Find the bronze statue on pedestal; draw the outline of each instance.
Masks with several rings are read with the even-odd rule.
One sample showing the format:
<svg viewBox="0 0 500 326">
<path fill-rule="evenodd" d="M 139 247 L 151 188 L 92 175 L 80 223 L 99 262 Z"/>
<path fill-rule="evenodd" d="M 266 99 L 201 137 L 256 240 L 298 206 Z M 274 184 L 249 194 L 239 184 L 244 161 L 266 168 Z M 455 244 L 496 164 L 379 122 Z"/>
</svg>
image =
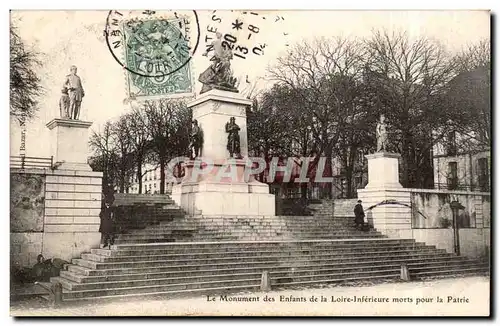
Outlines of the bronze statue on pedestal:
<svg viewBox="0 0 500 326">
<path fill-rule="evenodd" d="M 235 122 L 235 118 L 231 117 L 229 122 L 225 124 L 225 129 L 228 134 L 227 150 L 229 151 L 230 155 L 231 158 L 236 157 L 234 158 L 240 159 L 242 158 L 241 154 L 240 145 L 240 139 L 239 134 L 240 128 Z"/>
</svg>

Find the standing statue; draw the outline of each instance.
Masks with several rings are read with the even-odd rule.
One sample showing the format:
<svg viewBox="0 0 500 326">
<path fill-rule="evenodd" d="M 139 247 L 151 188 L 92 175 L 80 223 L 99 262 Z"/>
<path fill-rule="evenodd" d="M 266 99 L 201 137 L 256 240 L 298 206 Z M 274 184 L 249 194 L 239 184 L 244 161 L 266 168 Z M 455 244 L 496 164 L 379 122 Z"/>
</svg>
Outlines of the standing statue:
<svg viewBox="0 0 500 326">
<path fill-rule="evenodd" d="M 68 89 L 64 86 L 61 90 L 61 96 L 59 104 L 61 118 L 65 119 L 69 119 L 70 115 L 69 113 L 70 105 L 70 99 L 68 93 Z"/>
<path fill-rule="evenodd" d="M 382 115 L 380 115 L 380 120 L 377 125 L 376 127 L 377 147 L 377 152 L 383 151 L 387 151 L 388 136 L 387 133 L 387 126 L 385 122 L 385 117 L 382 113 Z"/>
<path fill-rule="evenodd" d="M 202 131 L 198 124 L 197 120 L 193 120 L 192 123 L 192 127 L 190 137 L 190 158 L 193 159 L 200 156 L 203 142 Z"/>
<path fill-rule="evenodd" d="M 204 56 L 208 56 L 208 49 L 213 48 L 214 54 L 210 60 L 213 63 L 199 76 L 199 80 L 203 85 L 200 94 L 215 88 L 237 92 L 238 91 L 235 86 L 236 82 L 236 78 L 233 77 L 231 69 L 230 61 L 233 57 L 232 51 L 227 44 L 223 44 L 221 32 L 216 32 L 216 40 L 213 41 L 211 45 L 203 55 Z"/>
<path fill-rule="evenodd" d="M 79 119 L 81 103 L 83 98 L 85 94 L 81 81 L 80 77 L 76 74 L 77 72 L 77 67 L 73 65 L 70 69 L 70 74 L 66 76 L 65 82 L 62 86 L 68 90 L 69 98 L 70 101 L 68 115 L 69 113 L 69 119 Z"/>
<path fill-rule="evenodd" d="M 240 143 L 239 132 L 240 128 L 235 122 L 235 118 L 231 117 L 229 122 L 225 124 L 225 129 L 228 134 L 227 150 L 229 151 L 231 159 L 233 156 L 238 159 L 242 159 L 240 148 Z"/>
</svg>

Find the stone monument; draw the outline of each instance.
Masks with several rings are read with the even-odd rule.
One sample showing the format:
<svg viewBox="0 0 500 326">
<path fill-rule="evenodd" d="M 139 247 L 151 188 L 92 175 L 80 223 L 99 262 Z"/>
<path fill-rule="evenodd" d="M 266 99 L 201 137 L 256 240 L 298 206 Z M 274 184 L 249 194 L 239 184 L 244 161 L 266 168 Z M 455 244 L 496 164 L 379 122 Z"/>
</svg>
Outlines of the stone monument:
<svg viewBox="0 0 500 326">
<path fill-rule="evenodd" d="M 246 108 L 251 105 L 252 101 L 240 96 L 234 85 L 235 81 L 230 68 L 231 51 L 223 48 L 220 34 L 214 44 L 214 54 L 211 65 L 201 74 L 199 79 L 204 85 L 199 97 L 188 105 L 193 111 L 193 117 L 203 128 L 203 146 L 202 155 L 184 163 L 185 176 L 180 184 L 173 186 L 172 197 L 189 215 L 218 216 L 253 216 L 257 215 L 270 216 L 275 216 L 275 202 L 274 195 L 270 194 L 268 185 L 257 181 L 249 172 L 253 165 L 248 158 L 248 149 L 246 119 Z"/>
<path fill-rule="evenodd" d="M 79 120 L 82 99 L 85 95 L 80 77 L 76 74 L 77 70 L 77 66 L 71 66 L 70 70 L 70 74 L 66 76 L 63 85 L 61 98 L 59 102 L 60 118 L 56 118 L 52 120 L 46 125 L 51 132 L 51 152 L 58 169 L 63 169 L 87 171 L 92 171 L 87 162 L 89 152 L 88 143 L 88 128 L 93 124 L 90 122 Z"/>
<path fill-rule="evenodd" d="M 384 234 L 390 237 L 406 237 L 410 236 L 411 222 L 408 217 L 411 216 L 409 208 L 411 204 L 409 192 L 405 191 L 399 181 L 399 164 L 400 154 L 387 151 L 388 145 L 387 128 L 384 115 L 380 115 L 380 120 L 376 126 L 377 146 L 375 154 L 366 155 L 368 163 L 368 183 L 364 189 L 358 189 L 358 198 L 362 200 L 366 207 L 377 206 L 365 213 L 367 217 L 368 222 Z M 388 201 L 400 204 L 376 205 Z"/>
<path fill-rule="evenodd" d="M 49 257 L 59 257 L 69 261 L 73 258 L 79 257 L 82 252 L 98 247 L 100 239 L 99 227 L 100 221 L 99 215 L 101 204 L 102 182 L 103 172 L 94 172 L 88 164 L 89 148 L 88 144 L 89 136 L 88 130 L 92 122 L 79 120 L 81 109 L 81 103 L 84 93 L 80 77 L 76 75 L 77 67 L 71 66 L 71 74 L 66 76 L 63 85 L 61 98 L 59 102 L 60 117 L 51 120 L 46 126 L 50 130 L 51 142 L 51 150 L 55 165 L 54 169 L 46 171 L 46 194 L 44 216 L 43 245 L 43 255 Z"/>
</svg>

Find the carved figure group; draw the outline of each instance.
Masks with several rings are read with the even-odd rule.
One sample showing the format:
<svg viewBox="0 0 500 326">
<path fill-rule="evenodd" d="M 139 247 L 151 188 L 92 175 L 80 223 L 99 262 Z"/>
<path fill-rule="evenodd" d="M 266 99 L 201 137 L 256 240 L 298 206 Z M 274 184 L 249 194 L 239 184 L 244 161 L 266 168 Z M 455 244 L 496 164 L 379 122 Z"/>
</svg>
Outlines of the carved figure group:
<svg viewBox="0 0 500 326">
<path fill-rule="evenodd" d="M 214 52 L 213 57 L 209 60 L 213 63 L 199 76 L 199 80 L 203 85 L 200 94 L 215 88 L 237 92 L 235 85 L 237 80 L 233 76 L 231 69 L 230 61 L 233 57 L 231 49 L 223 44 L 221 32 L 216 32 L 216 39 L 211 44 Z M 208 51 L 203 54 L 203 56 L 208 56 Z"/>
</svg>

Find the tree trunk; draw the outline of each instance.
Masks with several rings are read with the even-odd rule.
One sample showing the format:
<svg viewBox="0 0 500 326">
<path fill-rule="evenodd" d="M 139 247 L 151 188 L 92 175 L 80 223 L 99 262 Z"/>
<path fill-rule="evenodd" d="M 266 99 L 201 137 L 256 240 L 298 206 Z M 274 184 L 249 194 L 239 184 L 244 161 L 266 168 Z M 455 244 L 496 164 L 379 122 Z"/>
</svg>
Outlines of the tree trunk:
<svg viewBox="0 0 500 326">
<path fill-rule="evenodd" d="M 303 183 L 300 185 L 301 191 L 301 199 L 307 199 L 307 193 L 308 185 L 307 183 Z"/>
<path fill-rule="evenodd" d="M 165 155 L 160 155 L 160 194 L 164 194 L 165 192 L 165 170 L 166 160 L 164 156 Z"/>
<path fill-rule="evenodd" d="M 332 168 L 332 150 L 329 145 L 325 151 L 326 156 L 326 160 L 325 169 L 326 177 L 331 177 L 333 173 Z M 332 199 L 333 197 L 333 186 L 332 182 L 328 182 L 326 185 L 328 199 Z"/>
<path fill-rule="evenodd" d="M 138 186 L 138 194 L 142 194 L 142 157 L 139 157 L 136 162 L 137 166 L 137 170 Z"/>
<path fill-rule="evenodd" d="M 122 153 L 121 165 L 120 178 L 119 183 L 120 181 L 119 190 L 120 188 L 120 193 L 124 193 L 125 191 L 125 187 L 126 169 L 126 161 Z"/>
</svg>

